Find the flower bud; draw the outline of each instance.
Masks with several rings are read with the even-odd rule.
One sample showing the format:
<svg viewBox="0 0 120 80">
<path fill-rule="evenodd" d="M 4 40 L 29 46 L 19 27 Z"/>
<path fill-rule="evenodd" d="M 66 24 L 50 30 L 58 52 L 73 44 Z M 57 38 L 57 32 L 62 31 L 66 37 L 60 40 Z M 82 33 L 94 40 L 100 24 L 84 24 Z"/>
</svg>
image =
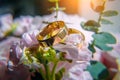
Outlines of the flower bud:
<svg viewBox="0 0 120 80">
<path fill-rule="evenodd" d="M 105 6 L 105 4 L 106 0 L 91 0 L 91 8 L 96 12 L 100 13 L 104 10 Z"/>
</svg>

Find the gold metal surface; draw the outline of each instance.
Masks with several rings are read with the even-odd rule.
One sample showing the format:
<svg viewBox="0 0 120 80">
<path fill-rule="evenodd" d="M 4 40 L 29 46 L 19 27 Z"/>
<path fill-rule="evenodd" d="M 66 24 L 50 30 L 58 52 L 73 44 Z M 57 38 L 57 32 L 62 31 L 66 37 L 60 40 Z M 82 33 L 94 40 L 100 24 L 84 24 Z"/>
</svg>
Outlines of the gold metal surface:
<svg viewBox="0 0 120 80">
<path fill-rule="evenodd" d="M 51 23 L 50 23 L 37 35 L 37 39 L 40 43 L 41 44 L 44 46 L 49 46 L 53 45 L 53 44 L 56 38 L 57 40 L 59 37 L 59 41 L 58 42 L 62 40 L 68 33 L 67 28 L 64 22 L 62 21 L 56 21 Z"/>
</svg>

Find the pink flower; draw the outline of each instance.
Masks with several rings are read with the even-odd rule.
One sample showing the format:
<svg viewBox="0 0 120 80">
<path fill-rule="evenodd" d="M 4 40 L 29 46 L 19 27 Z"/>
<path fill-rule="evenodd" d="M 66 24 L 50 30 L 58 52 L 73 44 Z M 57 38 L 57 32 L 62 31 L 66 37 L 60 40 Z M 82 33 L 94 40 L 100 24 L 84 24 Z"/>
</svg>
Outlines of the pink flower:
<svg viewBox="0 0 120 80">
<path fill-rule="evenodd" d="M 11 27 L 11 26 L 13 22 L 13 16 L 10 14 L 7 14 L 0 16 L 0 38 L 3 38 L 5 36 L 4 33 L 12 28 Z"/>
<path fill-rule="evenodd" d="M 15 31 L 14 30 L 14 35 L 21 35 L 26 32 L 33 30 L 34 30 L 42 28 L 40 26 L 42 23 L 42 17 L 38 16 L 34 17 L 30 16 L 22 16 L 14 20 L 14 23 L 17 24 L 17 27 Z"/>
<path fill-rule="evenodd" d="M 29 31 L 30 30 L 30 26 L 32 22 L 33 18 L 34 17 L 28 16 L 21 16 L 21 17 L 14 20 L 14 23 L 17 24 L 17 27 L 15 31 L 14 32 L 15 35 L 21 35 L 25 32 Z"/>
<path fill-rule="evenodd" d="M 38 30 L 34 30 L 23 34 L 22 38 L 22 42 L 23 41 L 25 46 L 34 46 L 32 45 L 38 44 L 38 42 L 36 38 L 36 35 L 40 32 Z"/>
<path fill-rule="evenodd" d="M 53 46 L 55 49 L 60 51 L 68 53 L 66 54 L 66 58 L 73 59 L 79 58 L 78 57 L 79 52 L 77 48 L 78 47 L 72 46 L 74 45 L 66 44 L 67 45 L 63 44 L 57 44 Z"/>
<path fill-rule="evenodd" d="M 58 64 L 57 71 L 61 69 L 63 66 L 66 70 L 66 71 L 64 75 L 63 80 L 93 80 L 92 77 L 88 71 L 85 71 L 85 69 L 86 69 L 88 65 L 90 65 L 89 61 L 92 59 L 92 54 L 88 49 L 86 43 L 83 43 L 82 47 L 80 48 L 77 46 L 73 44 L 80 41 L 78 40 L 80 39 L 79 37 L 77 41 L 76 38 L 74 38 L 70 39 L 68 35 L 68 38 L 66 38 L 65 43 L 66 44 L 58 44 L 54 45 L 54 48 L 59 51 L 64 52 L 66 52 L 65 57 L 65 58 L 73 60 L 72 61 L 71 63 L 64 61 L 65 62 L 61 62 Z M 73 41 L 70 41 L 71 40 Z"/>
<path fill-rule="evenodd" d="M 22 65 L 20 65 L 16 68 L 14 68 L 14 71 L 11 71 L 7 69 L 9 59 L 9 55 L 14 54 L 12 57 L 13 57 L 15 61 L 14 60 L 14 65 L 16 61 L 17 63 L 18 58 L 20 57 L 19 54 L 16 56 L 15 53 L 9 53 L 11 52 L 10 48 L 14 41 L 19 41 L 20 39 L 19 38 L 9 37 L 3 41 L 0 42 L 0 80 L 11 80 L 9 79 L 16 80 L 26 80 L 28 78 L 29 74 L 29 72 L 27 68 L 26 68 Z M 17 52 L 22 52 L 18 50 L 20 49 L 18 49 L 13 52 L 19 51 Z M 22 78 L 21 76 L 22 74 Z"/>
<path fill-rule="evenodd" d="M 17 42 L 12 44 L 10 48 L 10 52 L 9 59 L 13 65 L 11 65 L 9 66 L 14 66 L 18 65 L 19 62 L 21 57 L 22 57 L 23 53 L 23 48 L 25 47 L 21 45 L 21 41 L 19 41 Z"/>
<path fill-rule="evenodd" d="M 64 74 L 63 80 L 93 80 L 93 79 L 89 72 L 88 71 L 84 71 L 85 69 L 84 70 L 85 66 L 84 64 L 74 64 L 68 71 L 65 75 Z"/>
</svg>

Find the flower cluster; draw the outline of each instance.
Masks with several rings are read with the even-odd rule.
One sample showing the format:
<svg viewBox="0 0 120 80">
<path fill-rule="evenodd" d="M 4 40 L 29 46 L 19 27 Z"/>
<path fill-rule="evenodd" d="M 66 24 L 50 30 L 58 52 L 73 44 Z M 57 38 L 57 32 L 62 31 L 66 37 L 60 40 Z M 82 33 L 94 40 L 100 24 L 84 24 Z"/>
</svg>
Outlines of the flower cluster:
<svg viewBox="0 0 120 80">
<path fill-rule="evenodd" d="M 98 21 L 90 20 L 86 21 L 84 18 L 80 17 L 77 15 L 70 15 L 58 10 L 63 10 L 63 8 L 59 8 L 58 3 L 59 0 L 48 0 L 51 2 L 55 2 L 56 4 L 56 8 L 52 8 L 50 9 L 57 12 L 55 12 L 49 15 L 43 16 L 34 16 L 36 17 L 28 16 L 22 16 L 18 18 L 14 19 L 13 18 L 11 14 L 8 14 L 0 16 L 0 80 L 105 80 L 113 78 L 115 80 L 119 80 L 120 69 L 120 52 L 119 47 L 120 49 L 120 43 L 119 34 L 115 34 L 115 38 L 112 34 L 105 32 L 100 32 L 99 29 L 102 24 L 110 24 L 112 23 L 108 20 L 104 19 L 106 17 L 115 16 L 119 13 L 111 10 L 105 11 L 105 6 L 106 0 L 91 0 L 91 8 L 96 12 L 100 14 Z M 81 22 L 81 27 L 80 25 Z M 88 31 L 93 31 L 91 32 Z M 113 65 L 110 64 L 115 64 Z M 110 77 L 109 75 L 110 72 Z"/>
<path fill-rule="evenodd" d="M 39 43 L 36 38 L 36 33 L 37 35 L 39 31 L 36 31 L 35 29 L 35 31 L 24 33 L 22 37 L 22 40 L 11 47 L 10 59 L 9 66 L 8 66 L 10 69 L 11 70 L 20 65 L 23 64 L 29 67 L 29 69 L 32 69 L 39 72 L 40 73 L 41 73 L 45 76 L 41 76 L 47 80 L 54 80 L 53 76 L 56 76 L 54 75 L 56 72 L 56 74 L 60 72 L 64 67 L 67 73 L 63 73 L 66 75 L 62 78 L 66 80 L 72 79 L 79 80 L 79 79 L 81 75 L 81 80 L 92 80 L 92 78 L 89 73 L 90 72 L 86 71 L 85 70 L 88 64 L 89 65 L 90 65 L 89 61 L 91 60 L 91 54 L 87 47 L 85 43 L 83 43 L 84 46 L 80 48 L 74 45 L 74 44 L 76 41 L 76 39 L 72 39 L 73 43 L 68 43 L 72 41 L 68 38 L 73 38 L 82 37 L 79 35 L 68 35 L 66 38 L 64 43 L 59 43 L 49 47 L 43 47 L 39 45 Z M 90 76 L 86 79 L 87 78 L 82 75 L 86 75 L 86 74 Z M 55 66 L 56 66 L 56 70 L 54 71 Z M 55 65 L 58 64 L 58 66 Z M 12 62 L 12 66 L 11 64 Z M 51 72 L 52 74 L 50 74 Z"/>
<path fill-rule="evenodd" d="M 8 29 L 6 28 L 5 31 L 2 31 L 2 34 L 3 33 L 8 30 L 10 29 L 12 24 L 16 24 L 17 22 L 16 28 L 11 35 L 15 36 L 16 37 L 10 37 L 8 34 L 6 37 L 7 39 L 2 40 L 0 44 L 1 46 L 1 51 L 3 48 L 3 51 L 1 53 L 1 58 L 6 58 L 4 59 L 6 60 L 2 59 L 0 62 L 5 64 L 1 64 L 1 68 L 5 68 L 3 70 L 4 74 L 2 72 L 1 77 L 1 79 L 8 80 L 9 78 L 9 77 L 6 76 L 11 76 L 10 79 L 11 78 L 15 79 L 15 77 L 7 73 L 9 73 L 10 72 L 16 76 L 17 77 L 22 74 L 26 74 L 22 80 L 24 80 L 28 78 L 32 75 L 34 78 L 33 73 L 38 72 L 39 74 L 41 69 L 43 73 L 43 74 L 47 76 L 44 66 L 45 62 L 41 62 L 41 60 L 46 60 L 48 61 L 48 65 L 46 66 L 49 66 L 50 72 L 54 70 L 53 69 L 56 62 L 57 64 L 54 74 L 58 73 L 62 71 L 62 72 L 64 75 L 62 78 L 66 80 L 73 79 L 79 79 L 81 76 L 81 80 L 85 80 L 89 79 L 92 80 L 92 78 L 89 72 L 87 71 L 86 70 L 87 66 L 90 65 L 89 61 L 91 60 L 92 56 L 91 52 L 87 49 L 88 44 L 87 39 L 85 41 L 81 42 L 83 36 L 82 36 L 78 34 L 74 34 L 66 35 L 64 42 L 56 44 L 55 44 L 52 46 L 45 48 L 47 47 L 41 47 L 36 37 L 40 32 L 44 26 L 48 25 L 41 22 L 48 21 L 50 21 L 48 20 L 56 14 L 54 12 L 53 14 L 48 16 L 48 15 L 42 17 L 38 16 L 34 17 L 35 18 L 28 16 L 30 17 L 26 16 L 18 18 L 14 20 L 11 20 L 11 24 L 10 24 Z M 58 20 L 64 20 L 66 23 L 67 27 L 71 28 L 74 26 L 78 26 L 81 21 L 84 21 L 84 19 L 76 15 L 66 15 L 65 13 L 61 12 L 59 12 L 59 15 Z M 86 34 L 91 34 L 93 33 L 81 29 L 81 32 L 82 32 L 86 33 L 85 38 L 86 36 L 90 37 L 91 36 Z M 1 20 L 2 18 L 12 17 L 11 15 L 6 15 L 2 16 Z M 30 30 L 32 26 L 30 25 L 34 25 L 35 29 Z M 76 45 L 74 44 L 77 43 L 81 43 L 82 46 Z M 74 30 L 80 29 L 79 27 L 74 27 Z M 53 20 L 50 20 L 51 22 L 55 21 L 54 17 Z M 70 21 L 74 19 L 75 23 Z M 39 59 L 40 56 L 38 55 L 44 56 Z M 30 72 L 29 72 L 29 69 L 34 71 Z M 21 73 L 18 75 L 14 74 L 16 73 Z M 88 78 L 84 76 L 88 74 Z M 6 27 L 1 26 L 1 28 L 5 28 Z M 6 46 L 4 48 L 2 45 L 2 44 Z M 16 36 L 21 36 L 21 38 L 17 37 Z M 25 31 L 25 28 L 29 29 Z M 7 20 L 6 18 L 4 22 L 6 21 Z M 61 17 L 64 16 L 64 18 Z M 39 24 L 37 22 L 38 20 Z M 20 24 L 18 24 L 19 21 Z M 3 24 L 8 24 L 6 23 L 5 23 Z M 65 71 L 63 69 L 64 67 Z M 7 69 L 8 66 L 8 71 Z"/>
</svg>

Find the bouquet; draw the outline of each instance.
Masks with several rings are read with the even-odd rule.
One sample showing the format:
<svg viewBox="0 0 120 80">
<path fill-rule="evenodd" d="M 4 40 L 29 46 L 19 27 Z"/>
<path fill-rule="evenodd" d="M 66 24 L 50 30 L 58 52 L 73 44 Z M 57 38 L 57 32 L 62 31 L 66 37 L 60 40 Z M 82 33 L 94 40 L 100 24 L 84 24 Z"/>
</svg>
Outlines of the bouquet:
<svg viewBox="0 0 120 80">
<path fill-rule="evenodd" d="M 12 16 L 11 15 L 3 16 L 1 19 L 2 26 L 1 30 L 0 57 L 1 55 L 0 62 L 0 80 L 55 80 L 106 80 L 111 78 L 111 77 L 115 80 L 119 80 L 119 73 L 120 75 L 119 68 L 116 67 L 119 66 L 120 62 L 119 58 L 115 58 L 111 60 L 114 60 L 112 64 L 114 64 L 112 68 L 109 64 L 110 63 L 106 64 L 106 61 L 109 60 L 106 56 L 112 58 L 114 58 L 106 53 L 114 53 L 114 51 L 118 51 L 117 56 L 120 51 L 119 52 L 117 48 L 119 48 L 119 43 L 115 45 L 117 37 L 114 37 L 111 33 L 99 31 L 99 27 L 100 28 L 102 24 L 112 24 L 112 22 L 104 18 L 104 17 L 108 17 L 115 16 L 118 14 L 116 11 L 112 10 L 105 11 L 105 6 L 106 0 L 91 0 L 91 8 L 100 15 L 98 21 L 92 20 L 84 21 L 86 20 L 82 19 L 75 15 L 70 15 L 68 16 L 60 10 L 64 10 L 64 8 L 60 8 L 58 4 L 59 0 L 48 0 L 51 2 L 55 3 L 56 7 L 54 8 L 49 9 L 56 12 L 48 16 L 42 16 L 44 17 L 37 16 L 33 18 L 33 17 L 29 16 L 25 17 L 23 16 L 17 19 L 13 20 Z M 116 75 L 117 76 L 112 77 L 113 71 Z M 97 56 L 99 55 L 99 60 Z M 62 16 L 64 16 L 64 20 Z M 53 17 L 53 19 L 49 18 Z M 80 28 L 80 24 L 81 22 L 81 26 Z"/>
</svg>

